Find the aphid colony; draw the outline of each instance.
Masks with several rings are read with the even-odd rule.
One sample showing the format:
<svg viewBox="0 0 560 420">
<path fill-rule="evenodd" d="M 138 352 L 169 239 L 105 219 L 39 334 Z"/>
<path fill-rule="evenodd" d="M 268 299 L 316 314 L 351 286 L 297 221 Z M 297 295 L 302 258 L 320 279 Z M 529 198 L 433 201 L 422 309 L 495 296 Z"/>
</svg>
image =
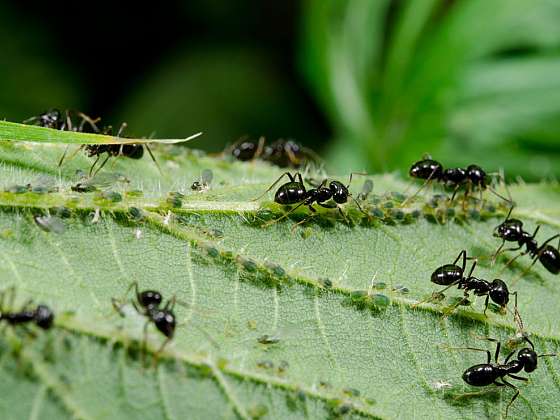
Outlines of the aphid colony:
<svg viewBox="0 0 560 420">
<path fill-rule="evenodd" d="M 538 261 L 552 274 L 560 274 L 560 233 L 552 236 L 539 245 L 536 239 L 540 226 L 531 234 L 523 229 L 522 221 L 510 217 L 514 207 L 512 200 L 502 196 L 491 186 L 491 175 L 477 165 L 470 165 L 465 168 L 444 168 L 442 164 L 428 157 L 411 165 L 409 173 L 412 178 L 424 180 L 424 184 L 412 195 L 403 201 L 403 206 L 412 199 L 424 188 L 432 182 L 437 182 L 453 190 L 449 201 L 453 202 L 458 192 L 464 190 L 463 207 L 474 192 L 478 192 L 481 202 L 483 191 L 488 190 L 508 204 L 510 209 L 505 219 L 494 231 L 494 236 L 503 241 L 492 256 L 493 263 L 499 254 L 505 251 L 523 251 L 508 261 L 507 266 L 522 255 L 529 254 L 532 260 L 528 270 Z M 268 224 L 275 223 L 287 217 L 298 208 L 305 206 L 312 216 L 317 210 L 315 205 L 328 209 L 336 209 L 347 220 L 342 206 L 352 200 L 360 212 L 369 218 L 369 214 L 363 209 L 358 200 L 365 200 L 374 187 L 369 179 L 356 200 L 349 190 L 354 174 L 350 174 L 348 185 L 336 180 L 324 179 L 320 182 L 304 179 L 300 173 L 285 172 L 255 201 L 261 198 L 277 186 L 285 176 L 289 181 L 282 184 L 275 191 L 274 202 L 284 206 L 293 206 L 281 217 Z M 461 250 L 453 262 L 442 265 L 434 270 L 430 279 L 432 283 L 446 287 L 426 300 L 418 302 L 414 306 L 442 298 L 444 292 L 453 287 L 463 291 L 463 297 L 444 312 L 446 317 L 459 306 L 469 304 L 470 293 L 485 298 L 484 311 L 485 316 L 491 301 L 503 312 L 507 311 L 511 296 L 515 297 L 514 320 L 522 331 L 523 327 L 517 305 L 517 292 L 511 292 L 503 279 L 486 280 L 473 275 L 477 264 L 477 257 L 468 256 L 466 250 Z M 523 339 L 527 346 L 518 351 L 512 351 L 503 362 L 499 362 L 501 343 L 494 339 L 487 339 L 497 343 L 493 363 L 491 351 L 470 347 L 464 349 L 485 352 L 487 356 L 486 362 L 469 367 L 461 377 L 467 384 L 478 387 L 492 385 L 507 386 L 516 390 L 506 408 L 506 413 L 521 391 L 507 379 L 525 381 L 529 379 L 516 375 L 521 372 L 531 373 L 537 368 L 538 358 L 555 354 L 537 354 L 533 343 L 524 332 Z M 153 324 L 165 338 L 157 353 L 161 352 L 174 336 L 177 324 L 174 309 L 177 302 L 174 296 L 164 303 L 161 292 L 153 290 L 140 291 L 135 281 L 129 287 L 123 299 L 113 299 L 113 306 L 118 313 L 124 316 L 123 306 L 129 304 L 146 319 L 144 331 L 144 349 L 146 345 L 146 331 L 149 324 Z M 297 167 L 319 160 L 313 152 L 290 140 L 279 140 L 267 145 L 262 137 L 257 141 L 242 139 L 227 150 L 236 159 L 246 161 L 259 158 L 281 167 Z M 82 113 L 67 111 L 63 114 L 56 110 L 51 110 L 27 121 L 45 127 L 61 130 L 111 134 L 111 126 L 99 129 L 95 120 Z M 55 314 L 46 306 L 27 303 L 18 311 L 10 311 L 11 305 L 5 306 L 4 298 L 9 291 L 13 305 L 13 291 L 9 289 L 0 295 L 0 320 L 12 326 L 34 323 L 40 328 L 49 329 L 52 325 Z M 90 175 L 104 152 L 106 157 L 97 170 L 101 169 L 110 157 L 121 156 L 137 159 L 143 157 L 144 144 L 105 144 L 81 146 L 88 155 L 97 157 L 90 170 Z M 205 191 L 212 180 L 212 173 L 207 171 L 192 186 L 193 191 Z M 517 246 L 503 250 L 505 242 L 515 242 Z M 549 243 L 559 238 L 557 248 Z M 468 260 L 474 260 L 469 269 L 466 274 Z M 135 298 L 127 298 L 132 289 Z M 124 124 L 116 136 L 122 135 Z M 313 188 L 305 188 L 306 181 Z"/>
</svg>

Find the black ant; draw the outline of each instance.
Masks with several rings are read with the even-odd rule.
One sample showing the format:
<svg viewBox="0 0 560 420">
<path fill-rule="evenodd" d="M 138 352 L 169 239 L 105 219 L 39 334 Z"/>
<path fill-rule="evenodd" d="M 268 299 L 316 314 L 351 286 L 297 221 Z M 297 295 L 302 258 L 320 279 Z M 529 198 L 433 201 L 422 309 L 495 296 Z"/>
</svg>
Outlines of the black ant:
<svg viewBox="0 0 560 420">
<path fill-rule="evenodd" d="M 163 308 L 161 306 L 163 298 L 160 292 L 152 290 L 139 291 L 137 282 L 132 282 L 125 293 L 125 298 L 134 287 L 135 298 L 130 301 L 136 311 L 147 318 L 144 328 L 144 348 L 146 347 L 147 335 L 147 329 L 150 322 L 154 324 L 156 327 L 166 338 L 157 352 L 157 354 L 163 351 L 164 347 L 173 339 L 176 326 L 176 317 L 174 313 L 174 308 L 176 301 L 175 296 L 168 300 Z M 122 308 L 125 303 L 114 298 L 112 300 L 113 306 L 118 313 L 123 317 Z"/>
<path fill-rule="evenodd" d="M 292 140 L 279 139 L 268 145 L 265 141 L 265 137 L 260 137 L 258 141 L 251 140 L 244 136 L 230 148 L 230 152 L 235 159 L 242 161 L 249 161 L 258 158 L 282 168 L 289 167 L 298 168 L 309 162 L 318 162 L 320 159 L 315 152 Z"/>
<path fill-rule="evenodd" d="M 271 144 L 266 146 L 262 158 L 264 160 L 282 168 L 291 167 L 298 168 L 309 162 L 317 162 L 321 161 L 314 151 L 301 145 L 293 140 L 278 139 Z"/>
<path fill-rule="evenodd" d="M 428 157 L 413 164 L 409 171 L 409 175 L 414 178 L 424 179 L 425 183 L 410 197 L 405 202 L 417 195 L 426 185 L 433 181 L 439 182 L 446 186 L 453 188 L 453 193 L 450 201 L 453 201 L 459 189 L 464 186 L 466 187 L 465 195 L 465 199 L 469 196 L 470 192 L 478 187 L 482 201 L 482 192 L 487 189 L 506 202 L 511 204 L 513 200 L 505 198 L 501 195 L 489 185 L 489 175 L 480 166 L 472 164 L 465 168 L 452 168 L 444 169 L 442 164 Z"/>
<path fill-rule="evenodd" d="M 250 140 L 246 135 L 239 140 L 232 146 L 230 148 L 231 155 L 236 159 L 242 161 L 249 161 L 254 159 L 260 157 L 264 149 L 265 139 L 264 137 L 260 137 L 258 141 Z"/>
<path fill-rule="evenodd" d="M 345 220 L 346 217 L 339 205 L 346 203 L 350 197 L 355 203 L 360 211 L 369 218 L 369 216 L 361 207 L 357 200 L 353 198 L 348 189 L 352 181 L 352 177 L 354 173 L 350 173 L 349 184 L 345 185 L 338 181 L 334 180 L 329 183 L 328 188 L 326 185 L 328 180 L 324 179 L 321 183 L 308 190 L 305 187 L 301 174 L 298 172 L 294 175 L 286 171 L 260 196 L 252 201 L 258 200 L 276 186 L 284 176 L 288 176 L 290 181 L 280 186 L 276 192 L 274 200 L 277 203 L 283 205 L 298 204 L 283 216 L 275 221 L 276 222 L 286 217 L 300 207 L 306 205 L 313 214 L 317 211 L 313 206 L 315 203 L 322 207 L 331 209 L 337 208 Z M 334 203 L 327 203 L 331 198 Z"/>
<path fill-rule="evenodd" d="M 42 329 L 47 330 L 51 328 L 54 320 L 54 313 L 49 307 L 43 304 L 40 304 L 33 308 L 31 307 L 32 301 L 30 300 L 25 303 L 20 311 L 16 312 L 4 311 L 4 298 L 7 292 L 7 291 L 1 292 L 0 307 L 0 321 L 5 321 L 7 324 L 12 326 L 24 324 L 34 323 Z M 15 294 L 15 289 L 11 287 L 8 291 L 10 292 L 10 307 L 14 300 Z"/>
<path fill-rule="evenodd" d="M 467 254 L 466 250 L 462 250 L 453 263 L 441 266 L 434 271 L 431 276 L 431 281 L 436 284 L 448 286 L 436 294 L 440 296 L 443 292 L 451 287 L 456 286 L 460 289 L 464 289 L 464 298 L 452 308 L 468 301 L 469 293 L 471 291 L 477 296 L 486 296 L 484 314 L 486 314 L 490 299 L 500 307 L 505 308 L 509 301 L 509 294 L 516 295 L 517 292 L 510 293 L 506 284 L 502 279 L 495 279 L 491 282 L 471 276 L 477 264 L 476 259 L 473 263 L 467 276 L 464 275 L 466 266 Z M 462 266 L 455 265 L 462 257 Z"/>
<path fill-rule="evenodd" d="M 520 394 L 518 387 L 506 381 L 506 377 L 527 382 L 528 378 L 515 375 L 523 370 L 528 373 L 533 372 L 537 367 L 538 358 L 552 356 L 556 356 L 556 354 L 544 354 L 538 355 L 535 351 L 533 343 L 526 337 L 522 338 L 531 346 L 519 350 L 515 359 L 510 361 L 516 352 L 514 349 L 505 359 L 503 363 L 498 362 L 501 345 L 500 341 L 492 338 L 485 338 L 488 340 L 497 343 L 494 358 L 494 363 L 491 363 L 491 352 L 488 350 L 468 347 L 459 349 L 487 352 L 487 359 L 486 363 L 475 365 L 465 370 L 461 378 L 469 385 L 480 387 L 494 384 L 498 386 L 507 386 L 512 388 L 516 391 L 506 408 L 505 416 L 507 417 L 509 408 Z"/>
<path fill-rule="evenodd" d="M 59 110 L 54 108 L 37 115 L 39 116 L 34 116 L 24 121 L 23 124 L 31 124 L 47 128 L 56 129 L 62 131 L 69 131 L 84 132 L 88 131 L 95 132 L 99 131 L 96 124 L 101 118 L 94 119 L 79 111 L 66 110 L 64 114 Z M 74 120 L 76 117 L 80 119 L 79 125 Z M 87 126 L 89 129 L 85 130 Z"/>
<path fill-rule="evenodd" d="M 504 222 L 495 228 L 493 236 L 502 239 L 502 243 L 494 254 L 493 259 L 495 260 L 499 253 L 505 251 L 518 251 L 525 245 L 526 249 L 508 262 L 508 265 L 520 256 L 529 253 L 533 260 L 527 271 L 538 261 L 552 274 L 556 274 L 560 273 L 560 238 L 558 247 L 557 249 L 547 243 L 555 239 L 560 237 L 560 234 L 556 234 L 548 239 L 539 247 L 535 238 L 540 228 L 540 224 L 536 228 L 532 235 L 524 230 L 522 221 L 516 219 L 510 218 L 513 207 L 511 207 Z M 518 243 L 518 247 L 509 248 L 502 251 L 506 241 Z"/>
<path fill-rule="evenodd" d="M 96 157 L 96 158 L 89 170 L 89 176 L 97 174 L 105 165 L 110 158 L 121 156 L 137 160 L 142 158 L 144 154 L 144 146 L 161 174 L 161 169 L 154 156 L 151 150 L 147 144 L 83 144 L 74 154 L 83 149 L 88 157 Z M 95 126 L 95 133 L 112 136 L 112 126 L 107 126 L 100 130 Z M 123 123 L 115 136 L 120 138 L 127 125 L 127 124 Z M 103 154 L 106 154 L 106 157 L 95 171 L 94 170 Z M 61 166 L 66 155 L 66 151 L 60 160 L 59 166 Z"/>
</svg>

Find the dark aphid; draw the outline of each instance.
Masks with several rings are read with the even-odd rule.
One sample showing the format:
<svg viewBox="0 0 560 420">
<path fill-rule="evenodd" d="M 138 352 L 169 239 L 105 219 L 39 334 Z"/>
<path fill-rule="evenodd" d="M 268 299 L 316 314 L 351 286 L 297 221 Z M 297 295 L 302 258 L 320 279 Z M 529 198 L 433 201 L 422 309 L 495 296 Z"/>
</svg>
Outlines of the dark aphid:
<svg viewBox="0 0 560 420">
<path fill-rule="evenodd" d="M 445 288 L 435 294 L 441 296 L 444 291 L 454 286 L 464 290 L 464 298 L 453 306 L 458 306 L 468 301 L 469 293 L 471 291 L 477 296 L 486 296 L 484 314 L 486 314 L 490 299 L 502 308 L 507 307 L 510 293 L 506 284 L 502 279 L 495 279 L 491 282 L 471 276 L 476 266 L 476 259 L 473 263 L 467 276 L 465 276 L 465 272 L 467 256 L 466 250 L 462 250 L 458 256 L 452 264 L 447 264 L 439 267 L 431 274 L 431 281 L 436 284 L 446 286 Z M 456 263 L 462 258 L 461 267 Z M 516 292 L 510 294 L 516 295 Z"/>
<path fill-rule="evenodd" d="M 298 204 L 274 223 L 286 217 L 302 205 L 306 205 L 313 214 L 317 210 L 313 207 L 313 203 L 325 208 L 337 208 L 345 219 L 347 219 L 339 205 L 348 202 L 348 198 L 352 198 L 359 210 L 369 218 L 368 214 L 364 212 L 359 203 L 353 198 L 348 189 L 352 179 L 353 173 L 351 173 L 348 185 L 345 185 L 338 181 L 333 180 L 326 186 L 328 180 L 326 179 L 319 184 L 308 190 L 305 187 L 300 173 L 298 172 L 294 175 L 286 171 L 259 197 L 254 200 L 257 200 L 276 186 L 284 176 L 288 176 L 289 181 L 279 187 L 275 194 L 274 201 L 279 204 L 286 205 Z M 332 203 L 328 202 L 332 199 Z"/>
<path fill-rule="evenodd" d="M 537 367 L 538 357 L 557 356 L 554 354 L 543 354 L 539 355 L 535 352 L 533 343 L 526 337 L 523 339 L 531 346 L 523 348 L 517 352 L 517 357 L 511 360 L 516 352 L 514 349 L 506 358 L 502 364 L 498 360 L 500 351 L 501 343 L 493 338 L 488 340 L 497 342 L 494 358 L 494 363 L 491 363 L 491 355 L 490 351 L 481 349 L 468 347 L 463 349 L 485 352 L 487 353 L 487 359 L 486 363 L 474 365 L 463 372 L 462 378 L 467 384 L 478 387 L 486 386 L 494 384 L 498 386 L 507 386 L 514 389 L 515 393 L 506 407 L 505 417 L 507 417 L 509 408 L 517 398 L 520 392 L 518 388 L 505 379 L 510 378 L 523 381 L 528 381 L 528 378 L 517 376 L 523 370 L 528 373 L 533 372 Z"/>
<path fill-rule="evenodd" d="M 46 330 L 51 328 L 54 320 L 54 312 L 46 305 L 40 304 L 35 307 L 32 306 L 32 302 L 31 300 L 25 303 L 20 311 L 11 312 L 4 307 L 5 296 L 9 294 L 10 307 L 15 298 L 15 288 L 10 288 L 0 293 L 0 322 L 3 321 L 12 326 L 33 323 L 42 329 Z"/>
<path fill-rule="evenodd" d="M 152 290 L 139 291 L 137 282 L 133 282 L 126 291 L 125 295 L 125 299 L 119 300 L 113 298 L 112 302 L 115 309 L 119 314 L 123 315 L 122 308 L 127 302 L 126 296 L 133 288 L 135 293 L 135 299 L 129 300 L 137 312 L 147 318 L 146 326 L 151 322 L 166 338 L 159 349 L 157 353 L 160 353 L 164 348 L 173 338 L 176 326 L 176 317 L 174 313 L 174 308 L 176 301 L 174 296 L 166 302 L 163 308 L 161 306 L 163 300 L 162 296 L 158 291 Z M 146 337 L 144 337 L 143 347 L 146 348 Z"/>
<path fill-rule="evenodd" d="M 513 201 L 502 196 L 489 185 L 489 176 L 480 166 L 472 164 L 465 168 L 452 168 L 444 169 L 442 164 L 430 158 L 427 158 L 416 162 L 412 165 L 409 171 L 409 175 L 414 178 L 425 180 L 424 184 L 412 195 L 409 199 L 415 196 L 426 186 L 433 181 L 438 182 L 448 187 L 453 188 L 453 193 L 451 199 L 452 202 L 460 188 L 465 188 L 465 199 L 473 191 L 478 190 L 482 197 L 482 191 L 487 189 L 503 200 L 511 204 Z"/>
<path fill-rule="evenodd" d="M 502 243 L 493 255 L 494 260 L 502 251 L 515 251 L 520 250 L 524 245 L 526 249 L 510 260 L 507 265 L 511 263 L 520 256 L 528 253 L 533 259 L 531 264 L 526 271 L 528 271 L 538 260 L 551 274 L 556 274 L 560 273 L 560 238 L 557 249 L 548 243 L 560 237 L 560 233 L 549 238 L 539 247 L 535 238 L 540 228 L 540 224 L 536 228 L 532 235 L 524 230 L 522 221 L 516 219 L 510 218 L 513 207 L 512 206 L 506 217 L 505 221 L 495 228 L 494 232 L 494 236 L 502 239 Z M 504 250 L 502 249 L 506 241 L 511 242 L 517 242 L 518 246 Z"/>
</svg>

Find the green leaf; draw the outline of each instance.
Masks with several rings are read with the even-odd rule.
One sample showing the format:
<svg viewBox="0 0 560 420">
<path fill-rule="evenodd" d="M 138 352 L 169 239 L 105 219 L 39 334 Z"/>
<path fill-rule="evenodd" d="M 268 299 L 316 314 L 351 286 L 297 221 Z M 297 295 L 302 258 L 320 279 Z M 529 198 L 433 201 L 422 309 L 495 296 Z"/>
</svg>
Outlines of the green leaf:
<svg viewBox="0 0 560 420">
<path fill-rule="evenodd" d="M 304 208 L 268 227 L 262 225 L 281 216 L 285 210 L 270 202 L 272 192 L 260 202 L 254 201 L 282 172 L 259 162 L 238 163 L 171 145 L 154 144 L 153 150 L 165 176 L 161 177 L 148 156 L 138 161 L 122 158 L 109 162 L 89 184 L 95 191 L 79 194 L 70 188 L 81 180 L 76 170 L 87 171 L 93 160 L 80 153 L 60 168 L 56 165 L 66 146 L 52 143 L 2 142 L 0 149 L 2 191 L 0 195 L 0 288 L 17 287 L 16 309 L 28 298 L 50 305 L 56 313 L 55 327 L 48 331 L 6 327 L 0 338 L 1 418 L 218 418 L 223 417 L 320 418 L 341 416 L 383 418 L 501 418 L 513 392 L 503 388 L 472 389 L 461 380 L 463 370 L 484 360 L 484 354 L 454 351 L 447 348 L 472 346 L 492 349 L 492 344 L 475 338 L 486 335 L 508 341 L 517 333 L 511 315 L 488 310 L 488 317 L 482 316 L 483 298 L 445 318 L 441 312 L 462 291 L 450 290 L 444 303 L 414 305 L 438 289 L 428 280 L 435 267 L 452 262 L 462 248 L 472 255 L 490 255 L 500 243 L 490 233 L 506 213 L 502 204 L 448 208 L 444 201 L 432 205 L 421 197 L 401 208 L 402 196 L 391 191 L 403 191 L 410 183 L 388 175 L 373 177 L 376 192 L 361 205 L 374 216 L 368 221 L 352 203 L 343 206 L 347 221 L 334 209 L 320 209 L 311 220 L 294 227 L 310 213 Z M 531 261 L 525 255 L 508 268 L 481 258 L 475 276 L 490 279 L 500 275 L 519 295 L 519 311 L 539 353 L 559 352 L 560 330 L 557 321 L 558 279 L 538 265 L 512 285 Z M 113 309 L 111 298 L 121 299 L 133 280 L 143 289 L 158 289 L 167 299 L 174 295 L 183 303 L 174 307 L 179 323 L 175 336 L 153 364 L 153 358 L 165 338 L 150 324 L 146 354 L 140 350 L 145 319 L 130 304 L 123 306 L 123 318 Z M 510 190 L 518 205 L 513 216 L 522 218 L 530 232 L 540 222 L 539 242 L 556 233 L 560 227 L 559 184 L 511 185 Z M 512 418 L 546 418 L 558 410 L 558 358 L 541 359 L 528 384 L 520 383 L 521 395 L 509 411 Z M 191 184 L 210 168 L 214 177 L 208 191 L 192 191 Z M 350 187 L 357 195 L 361 181 Z"/>
<path fill-rule="evenodd" d="M 557 165 L 560 101 L 557 93 L 560 35 L 557 23 L 560 11 L 557 3 L 546 0 L 476 0 L 451 3 L 439 0 L 358 2 L 354 1 L 308 0 L 304 12 L 301 63 L 312 89 L 335 131 L 336 145 L 332 147 L 330 161 L 339 171 L 347 169 L 348 158 L 340 160 L 339 156 L 354 156 L 353 167 L 368 166 L 371 170 L 405 169 L 427 151 L 450 166 L 472 160 L 493 170 L 503 168 L 513 177 L 520 175 L 532 179 L 559 174 Z M 530 165 L 518 165 L 524 158 Z"/>
</svg>

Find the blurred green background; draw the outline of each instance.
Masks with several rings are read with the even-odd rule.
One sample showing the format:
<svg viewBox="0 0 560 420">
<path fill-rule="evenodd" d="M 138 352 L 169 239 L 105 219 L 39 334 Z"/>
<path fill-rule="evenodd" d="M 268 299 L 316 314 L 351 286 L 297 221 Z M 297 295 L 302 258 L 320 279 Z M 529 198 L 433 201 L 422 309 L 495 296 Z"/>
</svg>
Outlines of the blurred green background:
<svg viewBox="0 0 560 420">
<path fill-rule="evenodd" d="M 556 178 L 560 173 L 560 0 L 312 0 L 302 1 L 214 0 L 168 1 L 156 5 L 102 0 L 95 2 L 0 1 L 0 117 L 17 122 L 51 107 L 79 109 L 115 125 L 127 120 L 132 134 L 177 137 L 204 130 L 205 136 L 192 145 L 216 153 L 243 135 L 293 138 L 324 154 L 331 172 L 343 174 L 351 170 L 388 171 L 399 170 L 405 173 L 412 162 L 428 152 L 447 166 L 478 163 L 491 172 L 503 167 L 510 178 L 520 175 L 525 179 Z"/>
</svg>

